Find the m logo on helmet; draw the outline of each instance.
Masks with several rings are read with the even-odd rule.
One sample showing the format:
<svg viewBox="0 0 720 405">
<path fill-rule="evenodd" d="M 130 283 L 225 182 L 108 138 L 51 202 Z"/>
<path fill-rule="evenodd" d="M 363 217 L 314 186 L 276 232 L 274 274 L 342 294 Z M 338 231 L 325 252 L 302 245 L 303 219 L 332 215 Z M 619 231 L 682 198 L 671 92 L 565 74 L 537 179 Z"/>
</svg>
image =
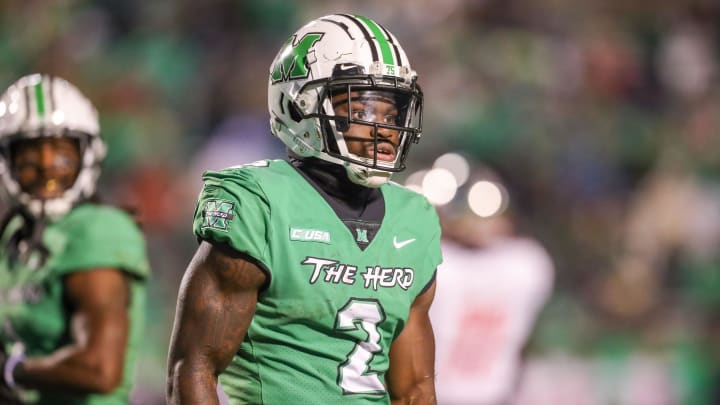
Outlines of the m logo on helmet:
<svg viewBox="0 0 720 405">
<path fill-rule="evenodd" d="M 298 41 L 296 36 L 292 36 L 284 46 L 277 58 L 271 74 L 271 78 L 273 83 L 298 79 L 306 78 L 309 74 L 307 63 L 307 56 L 308 52 L 313 45 L 323 37 L 324 33 L 307 33 Z"/>
</svg>

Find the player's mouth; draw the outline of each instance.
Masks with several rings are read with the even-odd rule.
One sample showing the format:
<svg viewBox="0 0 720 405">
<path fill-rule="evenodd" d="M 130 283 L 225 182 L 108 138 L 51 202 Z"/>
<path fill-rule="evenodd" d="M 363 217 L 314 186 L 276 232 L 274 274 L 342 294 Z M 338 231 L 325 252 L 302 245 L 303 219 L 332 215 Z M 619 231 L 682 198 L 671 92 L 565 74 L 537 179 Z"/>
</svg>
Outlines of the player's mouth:
<svg viewBox="0 0 720 405">
<path fill-rule="evenodd" d="M 394 145 L 389 142 L 385 141 L 386 142 L 379 142 L 377 146 L 377 150 L 374 148 L 373 144 L 368 145 L 367 149 L 367 153 L 370 158 L 374 158 L 375 154 L 375 151 L 377 151 L 377 158 L 378 160 L 387 161 L 394 161 L 396 154 Z"/>
<path fill-rule="evenodd" d="M 22 187 L 25 192 L 36 198 L 43 199 L 59 198 L 67 189 L 71 187 L 72 182 L 67 179 L 54 177 L 52 178 L 44 178 L 31 184 Z"/>
</svg>

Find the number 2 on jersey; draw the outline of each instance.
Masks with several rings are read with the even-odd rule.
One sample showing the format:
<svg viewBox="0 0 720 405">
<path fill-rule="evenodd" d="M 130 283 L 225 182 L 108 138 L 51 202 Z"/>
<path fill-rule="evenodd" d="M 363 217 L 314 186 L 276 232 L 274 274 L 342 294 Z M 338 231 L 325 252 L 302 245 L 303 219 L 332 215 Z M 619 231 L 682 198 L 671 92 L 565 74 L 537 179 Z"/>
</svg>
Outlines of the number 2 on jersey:
<svg viewBox="0 0 720 405">
<path fill-rule="evenodd" d="M 385 313 L 378 300 L 352 298 L 339 310 L 336 317 L 335 326 L 335 331 L 351 331 L 360 328 L 366 332 L 368 336 L 365 340 L 359 341 L 348 354 L 346 361 L 338 366 L 338 383 L 343 390 L 343 394 L 385 394 L 385 388 L 378 376 L 378 372 L 371 370 L 370 363 L 376 354 L 382 351 L 380 344 L 381 337 L 377 326 L 386 319 Z"/>
</svg>

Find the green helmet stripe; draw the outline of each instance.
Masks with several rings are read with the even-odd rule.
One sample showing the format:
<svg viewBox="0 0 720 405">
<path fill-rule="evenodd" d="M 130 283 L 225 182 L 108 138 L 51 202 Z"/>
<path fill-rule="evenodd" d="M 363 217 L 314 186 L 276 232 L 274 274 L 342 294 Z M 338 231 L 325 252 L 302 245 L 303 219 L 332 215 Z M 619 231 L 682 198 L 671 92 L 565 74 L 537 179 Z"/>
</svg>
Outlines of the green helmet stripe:
<svg viewBox="0 0 720 405">
<path fill-rule="evenodd" d="M 43 91 L 42 81 L 40 81 L 34 86 L 36 102 L 37 112 L 39 116 L 44 116 L 45 112 L 45 107 Z"/>
<path fill-rule="evenodd" d="M 381 52 L 383 60 L 383 63 L 388 64 L 395 65 L 395 61 L 392 50 L 384 33 L 380 26 L 376 23 L 370 19 L 363 16 L 356 15 L 355 17 L 362 21 L 371 31 L 375 37 L 380 47 Z"/>
</svg>

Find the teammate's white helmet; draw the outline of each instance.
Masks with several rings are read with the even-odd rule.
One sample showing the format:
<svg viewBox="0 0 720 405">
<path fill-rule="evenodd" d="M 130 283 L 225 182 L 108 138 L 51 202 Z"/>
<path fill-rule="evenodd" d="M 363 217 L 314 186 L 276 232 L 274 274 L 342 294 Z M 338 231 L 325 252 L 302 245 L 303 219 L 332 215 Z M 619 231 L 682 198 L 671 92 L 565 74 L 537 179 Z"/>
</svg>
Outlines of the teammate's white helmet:
<svg viewBox="0 0 720 405">
<path fill-rule="evenodd" d="M 268 103 L 272 133 L 281 139 L 293 153 L 302 157 L 314 157 L 346 167 L 350 180 L 361 185 L 377 187 L 389 180 L 391 173 L 403 170 L 410 145 L 419 141 L 421 135 L 422 93 L 417 83 L 417 73 L 412 70 L 405 52 L 393 34 L 369 18 L 345 14 L 335 14 L 316 19 L 295 32 L 281 49 L 271 65 L 268 89 Z M 369 90 L 392 94 L 399 112 L 396 122 L 389 124 L 379 124 L 350 117 L 336 115 L 330 98 L 335 94 Z M 373 158 L 362 157 L 349 152 L 344 134 L 351 124 L 373 126 L 374 142 L 377 147 L 379 127 L 399 132 L 399 141 L 393 161 L 378 160 L 376 151 Z"/>
<path fill-rule="evenodd" d="M 56 218 L 66 213 L 77 203 L 90 197 L 94 194 L 98 177 L 100 173 L 100 164 L 106 153 L 106 147 L 99 135 L 99 123 L 97 111 L 91 103 L 75 86 L 63 79 L 39 74 L 32 74 L 21 78 L 9 87 L 0 98 L 0 170 L 0 179 L 12 203 L 23 205 L 32 216 Z M 13 141 L 39 137 L 70 137 L 77 138 L 80 146 L 81 168 L 73 185 L 57 198 L 40 199 L 22 190 L 18 182 L 14 177 L 11 165 L 10 146 Z"/>
</svg>

